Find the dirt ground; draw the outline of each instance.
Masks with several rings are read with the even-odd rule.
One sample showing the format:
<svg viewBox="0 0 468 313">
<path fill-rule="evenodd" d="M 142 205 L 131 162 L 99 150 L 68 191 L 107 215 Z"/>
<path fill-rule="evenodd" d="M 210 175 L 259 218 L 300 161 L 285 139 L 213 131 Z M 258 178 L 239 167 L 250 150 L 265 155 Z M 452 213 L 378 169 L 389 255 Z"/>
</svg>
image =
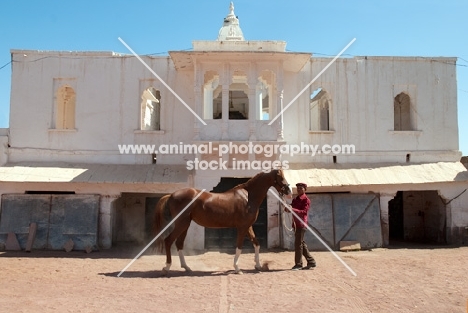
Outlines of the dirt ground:
<svg viewBox="0 0 468 313">
<path fill-rule="evenodd" d="M 162 276 L 161 269 L 164 264 L 164 256 L 146 253 L 132 264 L 121 276 L 116 277 L 142 249 L 138 247 L 120 247 L 109 250 L 89 253 L 74 251 L 68 253 L 60 251 L 0 252 L 0 312 L 7 312 L 459 312 L 468 313 L 468 247 L 401 246 L 397 248 L 336 253 L 355 273 L 355 277 L 331 252 L 312 252 L 319 266 L 312 270 L 291 271 L 293 251 L 262 251 L 261 262 L 268 262 L 269 270 L 260 272 L 254 270 L 253 253 L 242 254 L 240 260 L 243 276 L 232 272 L 233 254 L 213 252 L 188 255 L 186 259 L 193 272 L 189 274 L 180 269 L 178 257 L 174 257 L 171 272 L 168 277 Z"/>
</svg>

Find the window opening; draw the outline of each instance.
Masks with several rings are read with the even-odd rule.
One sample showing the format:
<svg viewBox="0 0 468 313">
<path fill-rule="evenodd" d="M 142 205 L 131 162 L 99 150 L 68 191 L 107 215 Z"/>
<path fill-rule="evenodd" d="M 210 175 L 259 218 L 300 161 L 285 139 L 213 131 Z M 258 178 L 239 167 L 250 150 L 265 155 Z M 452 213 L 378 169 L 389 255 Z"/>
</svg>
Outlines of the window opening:
<svg viewBox="0 0 468 313">
<path fill-rule="evenodd" d="M 401 131 L 412 130 L 410 110 L 411 106 L 410 96 L 403 92 L 399 94 L 394 98 L 394 131 Z"/>
<path fill-rule="evenodd" d="M 161 99 L 159 90 L 151 87 L 144 90 L 141 99 L 142 99 L 141 106 L 141 130 L 160 130 L 160 103 L 161 105 L 160 99 Z"/>
<path fill-rule="evenodd" d="M 61 87 L 57 90 L 56 97 L 57 104 L 56 125 L 56 129 L 75 129 L 75 114 L 76 98 L 76 94 L 72 87 L 66 85 Z"/>
<path fill-rule="evenodd" d="M 310 97 L 310 110 L 309 114 L 310 118 L 310 131 L 330 131 L 330 117 L 331 99 L 327 91 L 321 88 L 319 88 L 313 92 Z"/>
</svg>

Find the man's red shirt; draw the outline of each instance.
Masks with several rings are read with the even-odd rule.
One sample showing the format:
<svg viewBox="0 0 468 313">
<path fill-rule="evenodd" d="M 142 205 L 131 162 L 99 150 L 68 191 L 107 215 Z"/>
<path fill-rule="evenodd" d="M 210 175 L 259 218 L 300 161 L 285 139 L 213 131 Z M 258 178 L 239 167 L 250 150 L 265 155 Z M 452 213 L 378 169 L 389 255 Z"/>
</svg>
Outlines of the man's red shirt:
<svg viewBox="0 0 468 313">
<path fill-rule="evenodd" d="M 310 207 L 310 201 L 306 194 L 302 194 L 302 195 L 295 197 L 292 201 L 291 205 L 293 209 L 294 213 L 296 213 L 304 223 L 302 223 L 299 219 L 298 221 L 294 215 L 293 216 L 293 227 L 295 223 L 295 227 L 300 228 L 305 228 L 307 224 L 308 220 L 308 211 Z"/>
</svg>

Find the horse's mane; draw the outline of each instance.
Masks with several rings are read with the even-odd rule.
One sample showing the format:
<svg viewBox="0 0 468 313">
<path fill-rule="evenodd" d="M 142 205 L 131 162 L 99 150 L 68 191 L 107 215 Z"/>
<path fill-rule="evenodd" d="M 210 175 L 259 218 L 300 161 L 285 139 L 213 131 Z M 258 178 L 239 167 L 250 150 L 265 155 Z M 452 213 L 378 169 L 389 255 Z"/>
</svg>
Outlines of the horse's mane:
<svg viewBox="0 0 468 313">
<path fill-rule="evenodd" d="M 273 169 L 269 172 L 260 172 L 246 182 L 238 185 L 231 189 L 234 189 L 232 190 L 244 188 L 245 189 L 249 188 L 253 183 L 254 185 L 256 181 L 261 177 L 265 175 L 269 175 L 274 171 L 278 171 L 274 169 Z"/>
</svg>

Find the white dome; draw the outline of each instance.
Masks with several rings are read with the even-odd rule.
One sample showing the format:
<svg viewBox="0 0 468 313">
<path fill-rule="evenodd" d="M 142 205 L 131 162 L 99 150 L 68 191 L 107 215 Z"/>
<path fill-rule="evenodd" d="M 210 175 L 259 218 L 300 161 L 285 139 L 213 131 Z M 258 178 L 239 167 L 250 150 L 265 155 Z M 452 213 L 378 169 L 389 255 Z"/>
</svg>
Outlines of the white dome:
<svg viewBox="0 0 468 313">
<path fill-rule="evenodd" d="M 230 4 L 230 13 L 225 17 L 223 25 L 219 31 L 218 37 L 217 41 L 244 41 L 243 33 L 239 25 L 239 19 L 235 16 L 234 11 L 234 6 L 232 1 Z"/>
</svg>

